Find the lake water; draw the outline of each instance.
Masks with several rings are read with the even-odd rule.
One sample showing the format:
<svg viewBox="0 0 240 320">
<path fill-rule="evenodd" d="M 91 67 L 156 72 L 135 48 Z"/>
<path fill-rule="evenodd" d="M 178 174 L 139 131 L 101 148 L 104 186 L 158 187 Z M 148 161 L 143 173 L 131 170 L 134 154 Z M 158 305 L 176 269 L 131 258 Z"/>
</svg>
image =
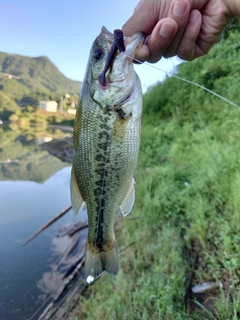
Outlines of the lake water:
<svg viewBox="0 0 240 320">
<path fill-rule="evenodd" d="M 59 227 L 65 223 L 73 220 L 72 209 L 65 215 L 28 244 L 22 247 L 23 242 L 49 220 L 71 204 L 70 199 L 69 179 L 71 167 L 67 164 L 43 151 L 38 146 L 38 142 L 66 135 L 62 130 L 54 129 L 44 130 L 40 128 L 24 128 L 0 126 L 0 320 L 17 320 L 30 318 L 49 296 L 55 285 L 53 281 L 48 283 L 44 280 L 47 274 L 51 271 L 51 267 L 58 258 L 61 251 L 68 245 L 57 241 L 55 236 Z"/>
</svg>

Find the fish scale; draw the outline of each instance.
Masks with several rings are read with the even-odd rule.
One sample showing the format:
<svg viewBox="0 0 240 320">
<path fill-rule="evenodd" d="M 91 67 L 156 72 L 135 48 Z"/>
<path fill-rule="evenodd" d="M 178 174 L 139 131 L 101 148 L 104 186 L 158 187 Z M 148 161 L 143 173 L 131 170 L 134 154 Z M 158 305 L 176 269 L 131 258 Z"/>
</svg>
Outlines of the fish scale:
<svg viewBox="0 0 240 320">
<path fill-rule="evenodd" d="M 88 109 L 86 116 L 91 117 L 91 121 L 87 121 L 83 114 L 84 124 L 88 124 L 94 126 L 94 130 L 87 128 L 83 125 L 82 130 L 91 132 L 91 134 L 81 136 L 79 143 L 79 150 L 83 150 L 89 155 L 86 157 L 76 155 L 76 168 L 81 168 L 77 177 L 82 196 L 86 202 L 88 210 L 89 228 L 90 232 L 88 238 L 90 242 L 104 243 L 108 238 L 110 233 L 112 233 L 111 220 L 114 219 L 112 212 L 116 212 L 119 206 L 122 202 L 124 198 L 132 180 L 129 179 L 135 166 L 135 162 L 131 161 L 131 157 L 126 157 L 127 154 L 132 154 L 135 150 L 135 156 L 132 156 L 132 159 L 136 159 L 138 148 L 133 149 L 135 144 L 130 142 L 134 141 L 133 137 L 127 137 L 125 145 L 123 139 L 126 132 L 126 125 L 128 121 L 124 121 L 119 118 L 117 113 L 109 112 L 105 114 L 101 114 L 99 109 L 95 114 L 99 116 L 93 121 L 91 112 L 90 114 Z M 107 222 L 106 230 L 104 227 L 104 217 Z M 89 171 L 93 173 L 90 176 Z M 118 180 L 121 175 L 121 181 Z M 92 169 L 88 170 L 91 165 Z"/>
<path fill-rule="evenodd" d="M 100 34 L 96 39 L 91 50 L 87 69 L 80 96 L 74 127 L 74 152 L 71 182 L 71 196 L 74 212 L 77 213 L 83 201 L 86 202 L 88 214 L 88 226 L 89 224 L 85 269 L 86 278 L 97 279 L 104 270 L 113 275 L 117 274 L 119 266 L 116 241 L 114 234 L 114 221 L 117 210 L 120 208 L 124 216 L 131 211 L 135 197 L 133 177 L 137 161 L 140 137 L 141 113 L 142 100 L 140 80 L 133 69 L 132 59 L 128 57 L 118 53 L 115 58 L 112 66 L 106 74 L 108 85 L 106 90 L 102 89 L 98 82 L 98 77 L 102 69 L 113 40 L 113 35 L 103 28 Z M 143 35 L 138 33 L 126 47 L 133 56 L 138 44 L 143 42 Z M 103 60 L 99 59 L 99 49 L 104 52 Z M 94 54 L 97 49 L 96 60 Z"/>
</svg>

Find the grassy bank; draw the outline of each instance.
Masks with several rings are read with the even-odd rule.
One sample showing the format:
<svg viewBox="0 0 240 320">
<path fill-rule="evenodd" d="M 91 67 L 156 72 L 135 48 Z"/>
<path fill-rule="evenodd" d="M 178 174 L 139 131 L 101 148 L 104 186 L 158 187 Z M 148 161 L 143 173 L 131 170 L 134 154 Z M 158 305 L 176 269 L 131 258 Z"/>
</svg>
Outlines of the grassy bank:
<svg viewBox="0 0 240 320">
<path fill-rule="evenodd" d="M 217 319 L 238 319 L 240 308 L 238 297 L 238 272 L 240 264 L 239 246 L 240 242 L 240 197 L 240 182 L 239 163 L 240 156 L 238 124 L 240 120 L 240 110 L 234 110 L 235 116 L 227 118 L 221 125 L 212 123 L 207 126 L 199 120 L 184 125 L 180 124 L 175 116 L 169 123 L 159 119 L 158 124 L 145 123 L 143 127 L 141 149 L 136 176 L 136 185 L 137 195 L 135 207 L 131 215 L 118 223 L 116 232 L 120 251 L 121 270 L 116 279 L 105 274 L 93 287 L 89 288 L 88 297 L 83 304 L 80 319 L 117 319 L 204 319 L 203 315 L 195 314 L 194 309 L 189 300 L 193 298 L 186 288 L 209 281 L 221 282 L 223 286 L 216 295 L 209 295 L 217 301 L 210 310 L 210 314 L 220 315 Z M 231 293 L 233 304 L 229 299 Z"/>
<path fill-rule="evenodd" d="M 121 218 L 116 227 L 116 234 L 119 247 L 121 268 L 118 276 L 114 278 L 108 275 L 103 275 L 100 280 L 87 290 L 85 297 L 81 297 L 77 319 L 161 319 L 165 320 L 188 319 L 240 319 L 239 281 L 240 257 L 239 249 L 240 239 L 240 110 L 200 89 L 175 79 L 171 78 L 145 94 L 140 154 L 136 174 L 136 201 L 132 213 L 125 219 Z M 239 74 L 236 70 L 236 66 L 239 62 L 239 32 L 229 33 L 225 41 L 216 45 L 209 56 L 181 66 L 178 75 L 202 84 L 240 105 L 239 90 Z M 206 282 L 216 282 L 216 288 L 208 293 L 193 294 L 191 287 Z"/>
</svg>

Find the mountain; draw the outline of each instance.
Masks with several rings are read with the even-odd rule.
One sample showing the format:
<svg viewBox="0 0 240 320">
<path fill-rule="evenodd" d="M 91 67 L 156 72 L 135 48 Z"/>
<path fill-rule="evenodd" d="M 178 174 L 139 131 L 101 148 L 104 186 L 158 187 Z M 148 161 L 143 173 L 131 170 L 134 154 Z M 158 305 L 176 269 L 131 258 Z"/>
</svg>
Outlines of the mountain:
<svg viewBox="0 0 240 320">
<path fill-rule="evenodd" d="M 17 113 L 20 112 L 20 108 L 29 105 L 36 107 L 40 100 L 54 100 L 59 101 L 63 95 L 68 94 L 76 100 L 80 90 L 81 82 L 72 80 L 65 77 L 51 61 L 46 56 L 34 57 L 30 57 L 0 52 L 0 117 L 6 118 L 13 113 Z"/>
</svg>

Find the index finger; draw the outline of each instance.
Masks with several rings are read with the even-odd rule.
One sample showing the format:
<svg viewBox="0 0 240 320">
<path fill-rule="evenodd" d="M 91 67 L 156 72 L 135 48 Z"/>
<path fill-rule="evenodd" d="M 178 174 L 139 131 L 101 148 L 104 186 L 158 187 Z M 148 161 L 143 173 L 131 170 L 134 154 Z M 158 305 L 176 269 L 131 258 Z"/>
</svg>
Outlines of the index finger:
<svg viewBox="0 0 240 320">
<path fill-rule="evenodd" d="M 123 26 L 122 29 L 125 36 L 132 36 L 134 33 L 139 32 L 143 32 L 147 35 L 151 34 L 151 32 L 158 21 L 158 13 L 159 11 L 155 9 L 156 5 L 154 7 L 154 0 L 141 0 L 135 9 L 133 14 Z"/>
</svg>

